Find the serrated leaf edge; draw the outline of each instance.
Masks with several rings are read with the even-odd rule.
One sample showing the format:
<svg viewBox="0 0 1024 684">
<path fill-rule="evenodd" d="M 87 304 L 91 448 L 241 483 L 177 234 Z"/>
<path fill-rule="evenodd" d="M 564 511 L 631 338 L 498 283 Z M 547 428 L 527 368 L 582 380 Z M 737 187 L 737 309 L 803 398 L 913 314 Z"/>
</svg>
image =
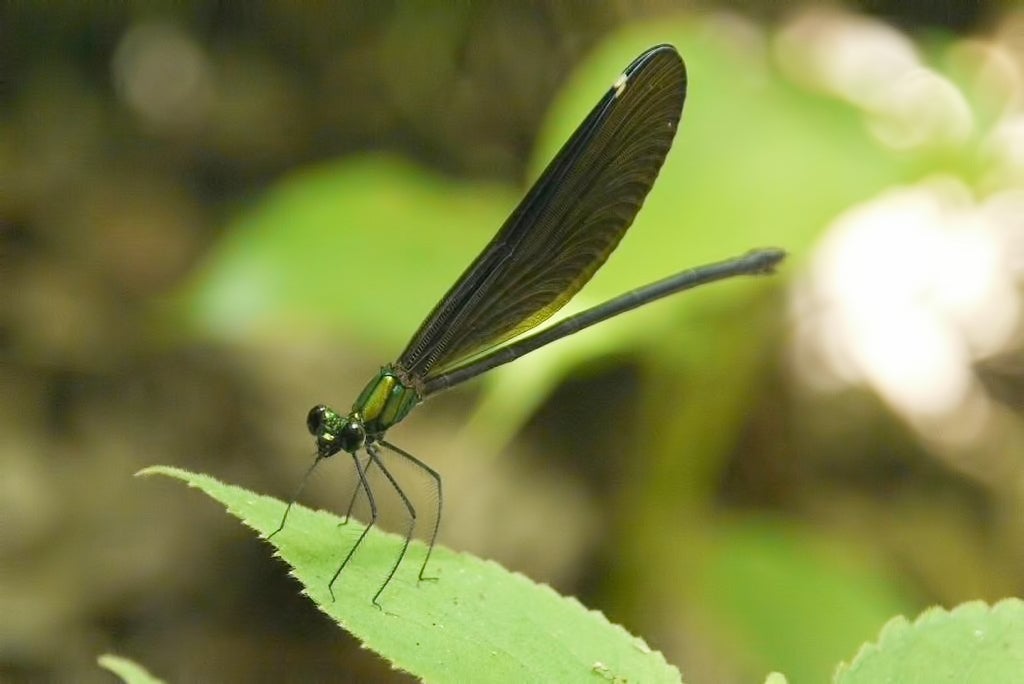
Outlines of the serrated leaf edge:
<svg viewBox="0 0 1024 684">
<path fill-rule="evenodd" d="M 681 671 L 667 660 L 662 652 L 652 648 L 643 638 L 633 634 L 617 623 L 613 622 L 600 610 L 587 607 L 575 597 L 561 594 L 547 583 L 535 581 L 524 574 L 507 568 L 493 560 L 476 557 L 470 553 L 446 548 L 447 551 L 460 558 L 473 560 L 498 569 L 515 579 L 537 587 L 558 599 L 567 600 L 586 612 L 595 616 L 621 635 L 626 637 L 633 646 L 646 655 L 650 655 L 658 659 L 663 666 L 678 675 L 678 681 L 683 682 Z M 183 482 L 189 487 L 201 491 L 208 497 L 213 498 L 198 485 L 186 476 L 204 477 L 226 486 L 235 487 L 255 496 L 264 496 L 246 488 L 224 483 L 211 475 L 173 466 L 153 465 L 135 472 L 135 476 L 163 475 Z M 257 537 L 268 544 L 272 550 L 272 556 L 288 566 L 288 573 L 300 586 L 299 594 L 313 602 L 316 607 L 342 629 L 349 631 L 336 617 L 326 610 L 326 606 L 322 604 L 308 594 L 304 584 L 296 575 L 293 568 L 259 530 L 252 526 L 246 519 L 235 514 L 229 507 L 225 507 L 231 515 L 249 529 L 257 533 Z M 374 653 L 389 663 L 392 668 L 401 672 L 408 672 L 387 656 L 375 650 L 360 638 L 356 637 L 363 649 Z M 323 509 L 309 509 L 318 513 L 335 514 Z"/>
<path fill-rule="evenodd" d="M 900 634 L 940 620 L 960 616 L 966 613 L 979 613 L 988 612 L 993 614 L 1010 609 L 1015 606 L 1024 607 L 1024 600 L 1014 597 L 1009 597 L 1000 600 L 993 605 L 981 600 L 973 600 L 959 604 L 950 610 L 938 605 L 931 606 L 920 613 L 912 623 L 904 616 L 900 615 L 891 619 L 882 627 L 877 640 L 863 644 L 849 662 L 843 661 L 837 667 L 833 676 L 833 681 L 837 681 L 839 677 L 853 669 L 861 660 L 882 650 L 885 645 Z"/>
</svg>

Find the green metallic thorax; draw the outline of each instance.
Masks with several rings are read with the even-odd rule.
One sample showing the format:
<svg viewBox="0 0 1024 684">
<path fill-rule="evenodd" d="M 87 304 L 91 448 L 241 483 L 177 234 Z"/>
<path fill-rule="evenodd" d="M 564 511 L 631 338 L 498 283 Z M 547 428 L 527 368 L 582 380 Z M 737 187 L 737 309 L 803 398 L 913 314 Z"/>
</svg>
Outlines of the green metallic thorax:
<svg viewBox="0 0 1024 684">
<path fill-rule="evenodd" d="M 379 435 L 401 420 L 422 400 L 416 391 L 403 383 L 390 367 L 385 367 L 367 385 L 356 400 L 351 410 L 362 419 L 367 435 Z"/>
</svg>

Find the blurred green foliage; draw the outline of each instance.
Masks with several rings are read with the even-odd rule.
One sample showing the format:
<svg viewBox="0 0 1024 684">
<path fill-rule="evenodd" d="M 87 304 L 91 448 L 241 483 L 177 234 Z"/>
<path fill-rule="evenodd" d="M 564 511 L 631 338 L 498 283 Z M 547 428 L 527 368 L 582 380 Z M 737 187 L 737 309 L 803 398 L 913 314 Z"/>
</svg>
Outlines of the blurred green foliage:
<svg viewBox="0 0 1024 684">
<path fill-rule="evenodd" d="M 98 661 L 101 666 L 115 674 L 123 681 L 127 684 L 161 684 L 161 680 L 154 677 L 141 666 L 134 662 L 128 659 L 110 654 L 107 654 L 99 657 Z"/>
<path fill-rule="evenodd" d="M 295 6 L 111 8 L 103 20 L 27 5 L 0 32 L 0 236 L 11 283 L 3 309 L 7 391 L 2 407 L 4 556 L 12 560 L 2 588 L 14 608 L 0 658 L 0 680 L 81 679 L 100 643 L 178 679 L 315 676 L 327 671 L 359 681 L 397 675 L 330 630 L 259 547 L 185 500 L 140 492 L 129 473 L 156 461 L 234 475 L 254 488 L 288 494 L 309 457 L 301 417 L 316 400 L 345 404 L 376 366 L 393 359 L 423 316 L 492 235 L 532 179 L 631 57 L 654 42 L 674 42 L 687 61 L 691 85 L 681 129 L 660 179 L 621 247 L 567 310 L 583 307 L 686 267 L 770 244 L 792 252 L 775 278 L 730 282 L 670 299 L 550 347 L 416 412 L 401 428 L 400 443 L 441 469 L 449 486 L 448 544 L 492 556 L 593 606 L 667 654 L 689 681 L 751 681 L 776 668 L 796 682 L 821 680 L 894 614 L 1019 592 L 1022 580 L 1017 500 L 951 468 L 867 391 L 827 398 L 803 396 L 787 366 L 784 291 L 801 272 L 827 225 L 843 212 L 893 186 L 945 171 L 983 191 L 992 181 L 979 135 L 1003 107 L 966 75 L 949 36 L 934 33 L 919 42 L 925 56 L 960 88 L 980 123 L 962 147 L 895 151 L 879 144 L 856 107 L 793 82 L 776 65 L 770 47 L 777 29 L 729 14 L 482 3 L 438 11 L 427 5 L 354 4 L 327 15 Z M 190 116 L 146 119 L 128 103 L 115 68 L 126 37 L 141 25 L 205 67 Z M 340 467 L 311 487 L 310 501 L 337 509 L 347 489 Z"/>
<path fill-rule="evenodd" d="M 295 334 L 290 325 L 299 325 L 314 333 L 320 329 L 348 334 L 370 346 L 396 347 L 445 290 L 448 278 L 473 257 L 473 237 L 485 239 L 492 226 L 500 225 L 507 194 L 494 186 L 457 184 L 396 158 L 364 157 L 348 159 L 295 173 L 265 199 L 258 208 L 237 221 L 208 258 L 187 311 L 203 333 L 243 340 L 276 333 Z"/>
</svg>

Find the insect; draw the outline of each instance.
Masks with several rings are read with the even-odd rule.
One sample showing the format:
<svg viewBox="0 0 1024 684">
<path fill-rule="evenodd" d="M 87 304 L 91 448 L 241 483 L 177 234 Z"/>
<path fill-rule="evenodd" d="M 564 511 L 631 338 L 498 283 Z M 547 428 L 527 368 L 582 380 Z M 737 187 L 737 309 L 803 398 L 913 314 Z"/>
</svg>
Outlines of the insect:
<svg viewBox="0 0 1024 684">
<path fill-rule="evenodd" d="M 443 501 L 440 475 L 424 462 L 385 439 L 385 433 L 425 399 L 587 327 L 675 292 L 734 276 L 770 273 L 786 254 L 780 249 L 755 250 L 733 259 L 693 268 L 631 291 L 526 336 L 518 337 L 544 322 L 584 286 L 619 243 L 653 185 L 673 141 L 680 120 L 687 84 L 685 65 L 674 47 L 663 44 L 648 49 L 631 63 L 574 132 L 489 243 L 427 316 L 400 356 L 371 379 L 346 414 L 320 404 L 308 411 L 307 426 L 316 443 L 316 457 L 306 477 L 320 461 L 343 451 L 352 456 L 359 481 L 348 510 L 361 490 L 367 495 L 371 518 L 327 585 L 333 598 L 334 583 L 378 518 L 377 500 L 366 476 L 372 467 L 378 469 L 401 500 L 408 515 L 403 547 L 371 601 L 375 606 L 403 560 L 418 520 L 415 507 L 381 458 L 381 450 L 392 452 L 426 473 L 437 488 L 437 508 L 428 548 L 418 578 L 433 579 L 424 575 L 438 532 Z M 274 534 L 282 530 L 300 486 Z"/>
</svg>

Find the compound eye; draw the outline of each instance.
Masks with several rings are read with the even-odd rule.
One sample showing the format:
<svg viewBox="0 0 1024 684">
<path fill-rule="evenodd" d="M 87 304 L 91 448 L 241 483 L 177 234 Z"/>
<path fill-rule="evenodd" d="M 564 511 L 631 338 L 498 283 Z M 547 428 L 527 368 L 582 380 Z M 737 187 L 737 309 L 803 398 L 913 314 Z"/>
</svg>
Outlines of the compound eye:
<svg viewBox="0 0 1024 684">
<path fill-rule="evenodd" d="M 323 405 L 317 405 L 310 410 L 307 416 L 307 427 L 311 435 L 316 436 L 321 432 L 325 422 L 325 418 L 328 408 Z"/>
<path fill-rule="evenodd" d="M 365 441 L 366 434 L 364 428 L 360 422 L 351 419 L 341 430 L 338 437 L 341 448 L 347 452 L 351 453 L 362 447 Z"/>
</svg>

